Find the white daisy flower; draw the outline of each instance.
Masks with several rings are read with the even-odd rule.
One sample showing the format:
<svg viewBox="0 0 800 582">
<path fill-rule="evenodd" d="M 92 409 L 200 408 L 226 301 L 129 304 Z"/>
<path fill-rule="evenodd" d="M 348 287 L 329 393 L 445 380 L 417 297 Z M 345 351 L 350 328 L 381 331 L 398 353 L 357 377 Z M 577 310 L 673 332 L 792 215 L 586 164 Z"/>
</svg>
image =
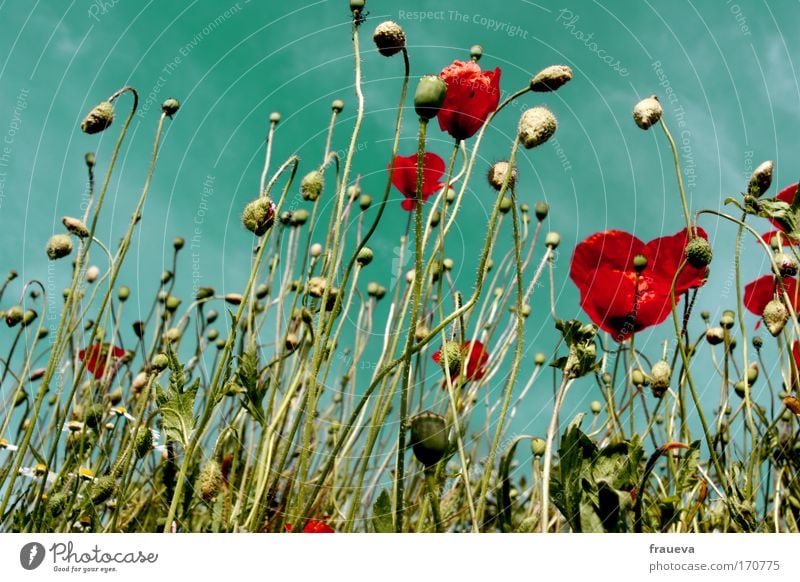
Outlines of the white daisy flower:
<svg viewBox="0 0 800 582">
<path fill-rule="evenodd" d="M 46 483 L 53 483 L 57 477 L 57 474 L 51 471 L 47 472 L 45 464 L 40 463 L 32 467 L 21 467 L 19 470 L 19 474 L 24 477 L 31 479 L 37 479 L 46 476 Z"/>
<path fill-rule="evenodd" d="M 111 413 L 115 415 L 123 417 L 130 421 L 135 421 L 135 418 L 129 413 L 127 411 L 123 406 L 118 406 L 111 409 Z"/>
</svg>

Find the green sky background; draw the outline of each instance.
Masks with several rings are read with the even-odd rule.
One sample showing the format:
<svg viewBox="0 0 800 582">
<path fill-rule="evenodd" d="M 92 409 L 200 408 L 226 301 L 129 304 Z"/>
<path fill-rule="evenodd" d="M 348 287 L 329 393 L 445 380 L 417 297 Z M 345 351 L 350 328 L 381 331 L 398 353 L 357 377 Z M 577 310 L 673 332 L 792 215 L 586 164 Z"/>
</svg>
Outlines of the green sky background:
<svg viewBox="0 0 800 582">
<path fill-rule="evenodd" d="M 162 99 L 176 96 L 184 106 L 168 126 L 144 218 L 121 280 L 133 288 L 129 317 L 147 309 L 161 271 L 169 267 L 173 236 L 191 238 L 198 227 L 197 246 L 182 257 L 183 291 L 190 291 L 192 259 L 203 283 L 222 291 L 239 291 L 248 273 L 251 238 L 237 220 L 243 205 L 257 194 L 269 112 L 278 111 L 284 115 L 275 139 L 274 161 L 299 152 L 308 171 L 321 160 L 331 99 L 342 98 L 348 103 L 332 147 L 345 149 L 353 121 L 352 50 L 347 0 L 274 2 L 258 0 L 170 2 L 119 0 L 36 1 L 0 0 L 0 270 L 16 269 L 20 274 L 3 303 L 15 301 L 22 281 L 37 278 L 59 296 L 69 267 L 65 261 L 48 270 L 43 246 L 65 215 L 78 215 L 85 186 L 84 152 L 98 151 L 98 171 L 105 169 L 117 131 L 87 137 L 77 129 L 85 112 L 126 83 L 140 92 L 140 106 L 106 201 L 100 238 L 114 247 L 124 232 L 142 185 Z M 737 1 L 696 2 L 458 1 L 396 2 L 368 0 L 369 16 L 362 33 L 366 114 L 356 169 L 367 192 L 382 192 L 402 69 L 400 58 L 386 59 L 377 54 L 368 38 L 377 23 L 392 18 L 406 29 L 413 76 L 437 72 L 479 42 L 484 47 L 483 68 L 502 67 L 502 91 L 514 92 L 542 67 L 563 62 L 573 68 L 576 79 L 556 94 L 528 95 L 500 115 L 481 148 L 479 171 L 507 156 L 521 109 L 545 102 L 560 120 L 556 140 L 520 157 L 519 193 L 523 202 L 546 200 L 552 207 L 546 228 L 560 232 L 563 241 L 555 268 L 559 317 L 583 317 L 567 272 L 573 245 L 595 231 L 613 228 L 625 229 L 645 240 L 676 232 L 683 226 L 671 154 L 661 133 L 637 129 L 630 116 L 634 103 L 653 92 L 661 96 L 667 120 L 679 141 L 691 208 L 720 208 L 725 197 L 741 192 L 752 169 L 763 159 L 776 160 L 775 185 L 784 186 L 797 179 L 800 86 L 793 57 L 800 47 L 796 2 Z M 735 304 L 732 261 L 735 231 L 730 225 L 703 220 L 716 252 L 711 278 L 696 304 L 714 317 Z M 493 198 L 482 180 L 476 178 L 450 244 L 460 282 L 468 288 L 476 262 L 476 232 L 482 232 Z M 385 280 L 407 217 L 395 199 L 373 245 L 377 257 L 372 277 Z M 551 351 L 555 335 L 544 304 L 538 299 L 526 326 L 528 363 L 533 351 Z M 745 281 L 767 271 L 751 240 L 745 243 Z M 445 158 L 451 149 L 451 138 L 432 126 L 428 148 Z M 415 119 L 406 117 L 401 154 L 415 150 Z M 543 401 L 533 398 L 525 425 L 541 426 Z M 565 416 L 588 398 L 584 393 L 567 405 Z M 202 206 L 203 187 L 210 178 L 213 191 Z M 119 122 L 129 101 L 125 96 L 118 107 Z M 716 398 L 717 388 L 709 386 L 708 399 Z M 667 323 L 652 338 L 669 331 Z"/>
</svg>

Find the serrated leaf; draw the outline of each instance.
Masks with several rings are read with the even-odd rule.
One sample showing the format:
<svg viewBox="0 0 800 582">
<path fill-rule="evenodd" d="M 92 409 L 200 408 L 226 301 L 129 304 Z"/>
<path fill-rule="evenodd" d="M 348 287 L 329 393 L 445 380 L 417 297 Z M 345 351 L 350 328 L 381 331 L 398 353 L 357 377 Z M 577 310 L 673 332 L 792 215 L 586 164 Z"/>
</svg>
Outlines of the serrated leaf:
<svg viewBox="0 0 800 582">
<path fill-rule="evenodd" d="M 372 523 L 376 533 L 391 533 L 394 531 L 393 522 L 393 516 L 390 493 L 384 488 L 373 505 L 372 516 Z"/>
<path fill-rule="evenodd" d="M 194 411 L 194 404 L 199 385 L 199 379 L 182 393 L 178 393 L 171 389 L 165 393 L 161 388 L 157 386 L 157 403 L 162 416 L 162 424 L 167 440 L 173 440 L 178 442 L 185 448 L 190 441 L 195 422 Z"/>
<path fill-rule="evenodd" d="M 697 472 L 697 468 L 700 458 L 700 440 L 696 440 L 690 444 L 689 448 L 684 455 L 681 461 L 678 472 L 676 485 L 678 494 L 683 494 L 694 487 L 698 479 Z"/>
</svg>

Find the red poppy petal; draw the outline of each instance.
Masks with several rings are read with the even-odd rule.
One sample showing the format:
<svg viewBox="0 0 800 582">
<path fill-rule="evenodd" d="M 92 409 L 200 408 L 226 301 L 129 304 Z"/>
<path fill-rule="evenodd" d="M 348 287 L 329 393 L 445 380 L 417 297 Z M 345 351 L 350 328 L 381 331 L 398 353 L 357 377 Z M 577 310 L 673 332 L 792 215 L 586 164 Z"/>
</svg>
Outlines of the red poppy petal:
<svg viewBox="0 0 800 582">
<path fill-rule="evenodd" d="M 482 71 L 477 63 L 470 61 L 455 61 L 439 74 L 448 87 L 444 103 L 438 114 L 440 129 L 447 132 L 456 139 L 467 139 L 475 134 L 485 122 L 488 115 L 497 108 L 500 96 L 499 85 L 501 71 L 498 67 L 493 71 Z"/>
<path fill-rule="evenodd" d="M 486 373 L 484 366 L 488 363 L 489 355 L 484 346 L 480 341 L 472 340 L 464 343 L 462 347 L 462 351 L 467 357 L 466 378 L 469 380 L 480 380 Z"/>
<path fill-rule="evenodd" d="M 781 246 L 796 246 L 798 243 L 785 235 L 782 231 L 778 230 L 773 230 L 768 232 L 761 235 L 762 240 L 769 245 L 771 245 L 773 240 L 777 237 L 779 242 Z"/>
<path fill-rule="evenodd" d="M 745 308 L 752 313 L 760 317 L 763 313 L 765 306 L 775 297 L 775 281 L 773 275 L 765 275 L 749 283 L 745 287 L 743 301 Z"/>
<path fill-rule="evenodd" d="M 315 520 L 309 520 L 304 527 L 303 530 L 304 533 L 335 533 L 335 530 L 323 522 Z"/>
<path fill-rule="evenodd" d="M 570 277 L 579 289 L 584 291 L 593 284 L 598 270 L 603 269 L 610 269 L 620 271 L 631 271 L 633 258 L 640 254 L 645 254 L 646 248 L 644 243 L 639 239 L 628 233 L 618 230 L 610 230 L 593 234 L 577 245 L 573 254 L 570 267 Z"/>
<path fill-rule="evenodd" d="M 433 354 L 432 358 L 435 363 L 440 364 L 441 360 L 441 349 Z"/>
<path fill-rule="evenodd" d="M 403 210 L 410 211 L 414 211 L 416 208 L 416 201 L 410 198 L 406 198 L 401 202 L 401 206 Z"/>
<path fill-rule="evenodd" d="M 798 183 L 790 185 L 780 191 L 776 197 L 779 200 L 787 203 L 792 204 L 795 194 L 798 189 Z M 772 224 L 778 229 L 782 231 L 784 230 L 782 226 L 777 220 L 769 219 Z"/>
</svg>

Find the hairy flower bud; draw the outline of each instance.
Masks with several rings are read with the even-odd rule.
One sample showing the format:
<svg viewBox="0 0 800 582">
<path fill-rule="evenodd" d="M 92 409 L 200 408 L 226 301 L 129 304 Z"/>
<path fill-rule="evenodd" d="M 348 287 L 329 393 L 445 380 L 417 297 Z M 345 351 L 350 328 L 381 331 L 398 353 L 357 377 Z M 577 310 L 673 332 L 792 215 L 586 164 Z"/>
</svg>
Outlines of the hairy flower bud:
<svg viewBox="0 0 800 582">
<path fill-rule="evenodd" d="M 750 178 L 748 186 L 748 194 L 757 198 L 764 194 L 771 187 L 774 165 L 773 161 L 769 160 L 760 164 L 753 172 Z"/>
<path fill-rule="evenodd" d="M 663 109 L 656 95 L 653 95 L 638 102 L 633 109 L 633 118 L 636 123 L 641 129 L 646 130 L 658 122 L 661 118 L 663 113 Z"/>
<path fill-rule="evenodd" d="M 557 120 L 550 110 L 543 106 L 539 106 L 526 110 L 521 117 L 518 128 L 518 134 L 520 142 L 527 150 L 538 146 L 544 143 L 552 137 L 557 129 Z"/>
<path fill-rule="evenodd" d="M 457 341 L 446 341 L 442 347 L 439 358 L 439 363 L 443 370 L 449 371 L 450 376 L 455 376 L 459 371 L 462 359 L 462 347 Z"/>
<path fill-rule="evenodd" d="M 115 478 L 111 475 L 106 475 L 97 479 L 93 484 L 91 490 L 91 499 L 94 504 L 100 504 L 107 500 L 115 493 L 117 485 Z"/>
<path fill-rule="evenodd" d="M 271 228 L 274 223 L 275 215 L 275 204 L 267 197 L 259 197 L 252 201 L 246 205 L 242 215 L 242 222 L 245 228 L 257 236 L 262 236 Z"/>
<path fill-rule="evenodd" d="M 90 234 L 88 229 L 82 221 L 76 218 L 66 216 L 62 218 L 62 222 L 68 231 L 72 234 L 80 238 L 87 238 Z"/>
<path fill-rule="evenodd" d="M 499 192 L 506 180 L 509 173 L 510 166 L 508 162 L 504 161 L 500 161 L 492 165 L 489 170 L 487 178 L 489 183 L 492 188 Z M 512 189 L 514 186 L 517 175 L 516 167 L 511 170 L 510 177 L 509 175 L 507 188 Z"/>
<path fill-rule="evenodd" d="M 321 195 L 323 187 L 323 174 L 318 170 L 314 170 L 305 175 L 301 180 L 300 189 L 301 195 L 304 200 L 315 202 Z"/>
<path fill-rule="evenodd" d="M 47 243 L 46 250 L 47 255 L 50 260 L 56 260 L 68 256 L 72 251 L 73 247 L 71 239 L 67 234 L 56 234 L 51 237 Z"/>
<path fill-rule="evenodd" d="M 113 105 L 108 101 L 103 101 L 94 108 L 89 113 L 84 119 L 81 124 L 81 129 L 84 133 L 91 134 L 99 133 L 104 130 L 112 124 L 114 117 Z"/>
<path fill-rule="evenodd" d="M 651 388 L 653 395 L 657 398 L 661 398 L 669 388 L 671 379 L 672 370 L 668 362 L 662 360 L 655 363 L 651 369 Z"/>
<path fill-rule="evenodd" d="M 367 247 L 363 247 L 359 252 L 356 259 L 358 264 L 362 266 L 365 266 L 371 263 L 374 257 L 373 251 Z"/>
<path fill-rule="evenodd" d="M 432 467 L 444 457 L 449 447 L 449 438 L 445 418 L 432 412 L 423 412 L 410 419 L 411 437 L 410 442 L 416 459 L 427 468 Z"/>
<path fill-rule="evenodd" d="M 773 299 L 767 303 L 762 314 L 763 321 L 769 332 L 773 337 L 777 337 L 781 333 L 789 319 L 790 315 L 788 310 L 781 300 Z"/>
<path fill-rule="evenodd" d="M 722 327 L 714 327 L 708 329 L 706 333 L 706 338 L 707 342 L 711 345 L 718 345 L 724 341 L 724 331 Z"/>
<path fill-rule="evenodd" d="M 387 57 L 391 57 L 405 47 L 406 37 L 402 27 L 393 21 L 385 21 L 377 26 L 373 35 L 373 40 L 380 54 Z"/>
<path fill-rule="evenodd" d="M 544 455 L 546 451 L 546 442 L 543 438 L 536 437 L 531 440 L 531 448 L 532 452 L 536 457 L 540 457 Z"/>
<path fill-rule="evenodd" d="M 167 98 L 162 104 L 162 112 L 167 116 L 171 117 L 178 111 L 180 107 L 180 103 L 177 99 L 173 98 Z"/>
<path fill-rule="evenodd" d="M 774 257 L 775 263 L 777 267 L 777 274 L 782 277 L 793 277 L 797 274 L 798 268 L 797 262 L 790 254 L 782 252 L 777 252 Z"/>
<path fill-rule="evenodd" d="M 688 243 L 685 249 L 686 259 L 691 266 L 697 268 L 703 268 L 709 265 L 713 256 L 713 252 L 711 247 L 707 240 L 698 236 L 691 239 Z"/>
<path fill-rule="evenodd" d="M 214 459 L 208 461 L 202 469 L 198 478 L 198 489 L 203 500 L 208 502 L 214 499 L 221 490 L 223 479 L 220 464 Z"/>
<path fill-rule="evenodd" d="M 573 73 L 570 67 L 563 65 L 552 65 L 542 70 L 533 77 L 530 83 L 530 89 L 534 92 L 546 92 L 555 91 L 568 82 L 573 78 Z"/>
</svg>

